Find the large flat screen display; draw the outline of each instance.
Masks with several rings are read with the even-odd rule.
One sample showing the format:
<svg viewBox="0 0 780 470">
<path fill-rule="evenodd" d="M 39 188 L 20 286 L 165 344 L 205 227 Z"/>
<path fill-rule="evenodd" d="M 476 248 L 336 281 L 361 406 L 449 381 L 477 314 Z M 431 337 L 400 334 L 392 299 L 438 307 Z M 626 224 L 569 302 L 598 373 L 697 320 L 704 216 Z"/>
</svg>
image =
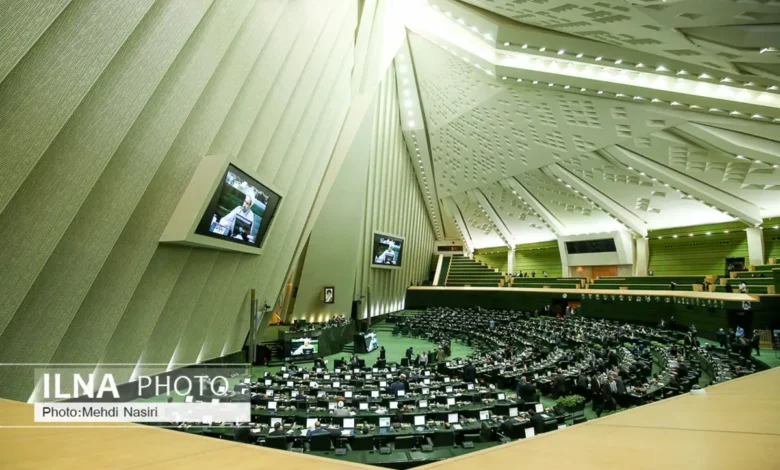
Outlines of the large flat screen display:
<svg viewBox="0 0 780 470">
<path fill-rule="evenodd" d="M 379 342 L 377 336 L 375 332 L 369 332 L 364 335 L 365 346 L 366 348 L 366 352 L 370 352 L 374 350 L 379 347 Z"/>
<path fill-rule="evenodd" d="M 396 268 L 401 267 L 403 254 L 404 239 L 399 237 L 375 233 L 373 234 L 372 255 L 372 266 L 379 267 Z"/>
<path fill-rule="evenodd" d="M 318 353 L 318 341 L 319 340 L 307 337 L 300 338 L 295 338 L 291 340 L 290 356 L 303 356 L 314 355 Z"/>
<path fill-rule="evenodd" d="M 259 248 L 268 229 L 281 197 L 231 164 L 227 169 L 196 229 L 196 233 L 202 235 Z"/>
</svg>

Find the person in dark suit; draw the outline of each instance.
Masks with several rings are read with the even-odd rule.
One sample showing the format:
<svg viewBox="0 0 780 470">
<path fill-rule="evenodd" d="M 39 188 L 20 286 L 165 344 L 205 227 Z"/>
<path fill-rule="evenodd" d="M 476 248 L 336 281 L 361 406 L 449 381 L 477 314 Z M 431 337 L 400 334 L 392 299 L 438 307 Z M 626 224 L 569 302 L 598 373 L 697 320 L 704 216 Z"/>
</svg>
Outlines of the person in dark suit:
<svg viewBox="0 0 780 470">
<path fill-rule="evenodd" d="M 590 376 L 589 380 L 590 386 L 589 390 L 591 399 L 595 408 L 597 404 L 601 403 L 600 384 L 597 376 L 595 373 Z"/>
<path fill-rule="evenodd" d="M 310 438 L 315 435 L 322 434 L 329 434 L 329 431 L 321 426 L 321 423 L 317 420 L 314 425 L 314 428 L 307 431 L 306 438 Z"/>
<path fill-rule="evenodd" d="M 580 369 L 576 381 L 576 393 L 586 398 L 588 397 L 588 377 L 584 374 L 582 369 Z"/>
<path fill-rule="evenodd" d="M 389 388 L 390 395 L 397 396 L 399 391 L 406 391 L 407 386 L 405 384 L 405 380 L 406 378 L 404 374 L 401 374 L 396 381 L 391 384 Z"/>
<path fill-rule="evenodd" d="M 721 347 L 726 348 L 727 346 L 727 335 L 723 328 L 720 328 L 718 332 L 716 333 L 716 337 Z"/>
<path fill-rule="evenodd" d="M 277 422 L 273 425 L 273 430 L 268 434 L 272 436 L 285 435 L 285 432 L 283 428 L 281 423 Z"/>
<path fill-rule="evenodd" d="M 538 401 L 538 397 L 537 393 L 536 388 L 533 384 L 528 383 L 526 377 L 521 377 L 520 382 L 518 385 L 517 392 L 518 397 L 525 402 L 534 402 Z"/>
<path fill-rule="evenodd" d="M 544 432 L 544 418 L 539 414 L 534 411 L 536 410 L 529 410 L 529 414 L 530 420 L 534 428 L 535 434 L 540 434 Z"/>
<path fill-rule="evenodd" d="M 752 336 L 750 340 L 750 347 L 756 351 L 756 355 L 760 357 L 760 337 L 758 331 L 759 330 L 754 330 Z"/>
<path fill-rule="evenodd" d="M 463 369 L 463 380 L 466 382 L 473 383 L 476 381 L 477 375 L 476 367 L 469 361 Z"/>
<path fill-rule="evenodd" d="M 613 372 L 612 376 L 614 381 L 616 385 L 617 393 L 615 394 L 620 395 L 622 395 L 626 393 L 626 389 L 623 380 L 621 379 L 619 374 Z"/>
<path fill-rule="evenodd" d="M 600 389 L 602 400 L 601 406 L 597 409 L 593 409 L 599 417 L 603 411 L 606 410 L 611 411 L 617 409 L 617 404 L 614 396 L 617 391 L 617 385 L 611 376 L 608 376 L 607 380 L 602 384 Z"/>
<path fill-rule="evenodd" d="M 557 398 L 566 394 L 566 378 L 563 374 L 561 369 L 557 369 L 557 374 L 554 378 L 553 385 L 553 398 Z"/>
<path fill-rule="evenodd" d="M 382 360 L 386 360 L 386 351 L 383 345 L 380 348 L 379 355 L 379 359 Z"/>
</svg>

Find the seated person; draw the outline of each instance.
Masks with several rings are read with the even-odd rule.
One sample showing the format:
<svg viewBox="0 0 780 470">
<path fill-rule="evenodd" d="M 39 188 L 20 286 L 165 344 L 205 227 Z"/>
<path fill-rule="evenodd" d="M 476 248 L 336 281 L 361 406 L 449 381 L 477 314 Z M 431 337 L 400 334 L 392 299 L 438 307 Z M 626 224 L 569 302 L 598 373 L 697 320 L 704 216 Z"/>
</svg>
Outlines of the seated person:
<svg viewBox="0 0 780 470">
<path fill-rule="evenodd" d="M 336 409 L 333 410 L 333 417 L 347 417 L 351 415 L 350 411 L 344 406 L 344 398 L 338 396 Z"/>
<path fill-rule="evenodd" d="M 268 434 L 271 436 L 285 435 L 285 432 L 280 422 L 276 422 L 275 424 L 274 422 L 273 430 Z"/>
<path fill-rule="evenodd" d="M 317 420 L 314 424 L 314 428 L 307 431 L 306 436 L 307 438 L 311 438 L 312 436 L 320 434 L 329 434 L 328 430 L 322 427 L 321 423 Z"/>
<path fill-rule="evenodd" d="M 388 391 L 392 396 L 397 396 L 399 391 L 406 391 L 406 387 L 405 383 L 406 377 L 404 374 L 400 374 L 397 380 L 391 384 Z"/>
</svg>

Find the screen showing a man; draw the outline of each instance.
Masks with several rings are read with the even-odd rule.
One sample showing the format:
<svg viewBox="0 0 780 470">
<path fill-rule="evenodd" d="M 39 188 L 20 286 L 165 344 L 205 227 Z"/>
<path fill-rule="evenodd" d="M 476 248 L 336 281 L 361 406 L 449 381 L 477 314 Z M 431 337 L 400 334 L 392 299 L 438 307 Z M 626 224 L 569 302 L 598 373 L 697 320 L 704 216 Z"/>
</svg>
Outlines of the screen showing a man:
<svg viewBox="0 0 780 470">
<path fill-rule="evenodd" d="M 291 349 L 290 356 L 304 356 L 316 354 L 318 351 L 318 340 L 310 338 L 296 338 L 291 340 Z"/>
<path fill-rule="evenodd" d="M 374 238 L 372 258 L 372 264 L 378 266 L 397 267 L 401 267 L 403 245 L 404 240 L 400 238 L 375 233 Z"/>
<path fill-rule="evenodd" d="M 274 212 L 280 200 L 279 196 L 231 165 L 227 169 L 223 180 L 218 188 L 195 233 L 225 239 L 229 241 L 258 247 L 267 229 Z"/>
</svg>

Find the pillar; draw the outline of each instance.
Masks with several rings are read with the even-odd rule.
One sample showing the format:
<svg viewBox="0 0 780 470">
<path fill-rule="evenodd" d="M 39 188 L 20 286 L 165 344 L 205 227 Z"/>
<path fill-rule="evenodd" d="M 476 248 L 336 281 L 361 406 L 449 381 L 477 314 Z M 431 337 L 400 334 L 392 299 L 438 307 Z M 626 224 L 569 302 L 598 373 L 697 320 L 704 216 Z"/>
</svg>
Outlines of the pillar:
<svg viewBox="0 0 780 470">
<path fill-rule="evenodd" d="M 507 274 L 511 274 L 515 272 L 515 250 L 512 248 L 507 251 Z"/>
<path fill-rule="evenodd" d="M 749 259 L 748 264 L 751 265 L 760 265 L 764 264 L 764 254 L 763 231 L 757 227 L 746 228 Z"/>
<path fill-rule="evenodd" d="M 644 276 L 648 275 L 649 263 L 649 239 L 644 237 L 635 239 L 635 252 L 634 275 L 637 276 Z"/>
</svg>

